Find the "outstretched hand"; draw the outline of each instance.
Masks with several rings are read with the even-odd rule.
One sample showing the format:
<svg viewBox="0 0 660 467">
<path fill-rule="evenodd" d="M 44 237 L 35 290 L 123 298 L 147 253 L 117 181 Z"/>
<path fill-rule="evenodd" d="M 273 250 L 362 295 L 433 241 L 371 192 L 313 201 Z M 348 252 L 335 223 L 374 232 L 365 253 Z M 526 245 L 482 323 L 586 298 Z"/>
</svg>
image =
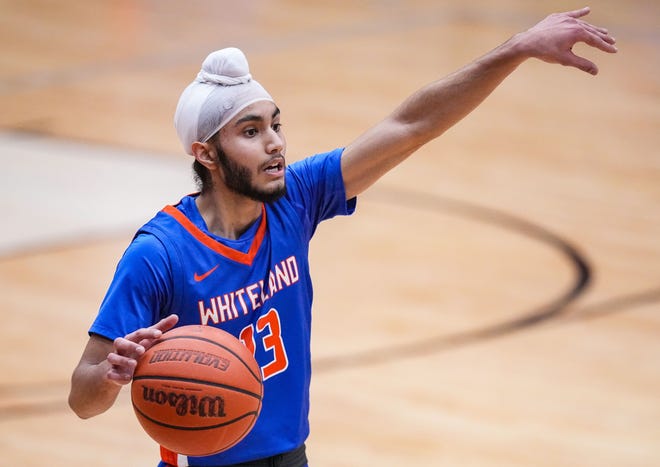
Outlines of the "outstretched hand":
<svg viewBox="0 0 660 467">
<path fill-rule="evenodd" d="M 518 38 L 523 42 L 529 56 L 551 63 L 556 63 L 577 68 L 593 75 L 598 74 L 598 67 L 592 62 L 573 53 L 573 46 L 580 42 L 609 53 L 616 53 L 615 39 L 609 35 L 608 29 L 595 26 L 581 19 L 583 17 L 590 13 L 590 8 L 586 7 L 581 9 L 569 12 L 552 14 L 528 30 L 520 34 Z"/>
<path fill-rule="evenodd" d="M 178 315 L 170 315 L 149 328 L 138 329 L 122 338 L 117 338 L 113 343 L 114 352 L 108 354 L 107 359 L 112 366 L 111 370 L 107 374 L 108 379 L 118 384 L 123 385 L 128 384 L 132 379 L 139 358 L 148 349 L 161 337 L 163 333 L 174 327 L 178 321 Z"/>
</svg>

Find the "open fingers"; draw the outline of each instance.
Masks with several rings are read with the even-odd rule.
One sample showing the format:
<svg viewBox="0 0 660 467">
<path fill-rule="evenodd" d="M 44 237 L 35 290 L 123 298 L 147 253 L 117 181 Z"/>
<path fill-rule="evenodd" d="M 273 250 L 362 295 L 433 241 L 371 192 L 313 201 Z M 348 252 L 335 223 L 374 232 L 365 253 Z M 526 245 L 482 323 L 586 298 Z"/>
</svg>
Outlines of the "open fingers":
<svg viewBox="0 0 660 467">
<path fill-rule="evenodd" d="M 116 355 L 131 359 L 137 360 L 146 351 L 143 342 L 148 342 L 150 339 L 142 339 L 137 342 L 127 337 L 125 338 L 117 338 L 113 343 L 114 350 Z M 131 334 L 139 334 L 139 332 L 137 331 Z"/>
<path fill-rule="evenodd" d="M 599 49 L 605 52 L 612 53 L 616 53 L 618 49 L 616 48 L 615 43 L 615 39 L 607 34 L 601 33 L 588 28 L 584 28 L 585 32 L 581 38 L 582 41 L 591 46 Z"/>
<path fill-rule="evenodd" d="M 114 353 L 110 353 L 107 358 L 108 362 L 112 365 L 111 369 L 107 372 L 107 378 L 119 384 L 126 384 L 131 381 L 138 361 L 136 359 Z"/>
<path fill-rule="evenodd" d="M 616 52 L 616 47 L 613 45 L 616 43 L 616 39 L 610 35 L 608 30 L 605 28 L 599 27 L 584 21 L 578 20 L 580 27 L 590 36 L 585 36 L 584 41 L 590 45 L 591 45 L 607 52 Z"/>
<path fill-rule="evenodd" d="M 175 326 L 179 319 L 177 315 L 171 314 L 157 323 L 152 327 L 157 329 L 164 333 L 170 329 Z"/>
<path fill-rule="evenodd" d="M 589 23 L 583 21 L 579 21 L 583 29 L 599 37 L 608 43 L 613 44 L 616 42 L 615 38 L 609 35 L 609 31 L 605 28 L 599 27 Z"/>
<path fill-rule="evenodd" d="M 141 328 L 125 336 L 125 339 L 135 343 L 137 343 L 148 348 L 154 340 L 159 339 L 163 333 L 175 326 L 178 321 L 178 316 L 173 314 L 163 319 L 149 328 Z"/>
<path fill-rule="evenodd" d="M 107 355 L 107 360 L 111 364 L 111 368 L 107 374 L 107 378 L 119 384 L 126 384 L 131 381 L 139 359 L 145 352 L 149 348 L 168 330 L 175 326 L 178 321 L 178 316 L 173 314 L 163 319 L 154 325 L 147 328 L 142 328 L 128 334 L 124 337 L 119 337 L 113 341 L 113 347 L 114 351 Z"/>
<path fill-rule="evenodd" d="M 576 43 L 581 42 L 605 52 L 612 53 L 617 53 L 616 41 L 615 38 L 609 35 L 609 31 L 605 28 L 599 27 L 577 18 L 586 15 L 589 11 L 588 7 L 583 9 L 565 13 L 566 16 L 574 18 L 568 22 L 563 22 L 566 42 L 558 50 L 557 61 L 563 65 L 572 66 L 596 76 L 598 72 L 598 67 L 591 61 L 583 57 L 576 55 L 573 51 L 573 47 Z M 562 22 L 556 24 L 562 25 Z"/>
</svg>

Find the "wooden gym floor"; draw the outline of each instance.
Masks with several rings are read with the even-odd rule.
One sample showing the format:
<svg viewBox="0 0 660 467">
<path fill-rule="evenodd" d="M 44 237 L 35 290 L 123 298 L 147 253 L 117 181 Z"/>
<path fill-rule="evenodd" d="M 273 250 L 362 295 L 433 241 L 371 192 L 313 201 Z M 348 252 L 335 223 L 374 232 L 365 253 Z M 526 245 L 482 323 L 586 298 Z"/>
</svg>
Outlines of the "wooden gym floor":
<svg viewBox="0 0 660 467">
<path fill-rule="evenodd" d="M 308 445 L 312 466 L 658 466 L 660 460 L 660 4 L 655 0 L 593 0 L 590 21 L 608 27 L 618 40 L 619 54 L 612 56 L 578 47 L 601 66 L 599 77 L 534 61 L 524 64 L 483 106 L 441 138 L 425 147 L 360 199 L 357 215 L 323 223 L 312 245 L 315 300 L 312 432 Z M 192 80 L 207 53 L 230 44 L 245 49 L 254 75 L 274 95 L 282 111 L 291 160 L 348 143 L 421 85 L 449 73 L 551 12 L 582 7 L 576 2 L 383 0 L 310 2 L 300 1 L 75 1 L 0 1 L 0 177 L 4 220 L 0 235 L 0 349 L 0 466 L 156 466 L 157 449 L 136 424 L 125 390 L 113 410 L 89 421 L 78 420 L 66 407 L 69 378 L 87 339 L 86 333 L 120 256 L 136 228 L 155 211 L 191 190 L 189 159 L 182 153 L 171 122 L 180 91 Z"/>
</svg>

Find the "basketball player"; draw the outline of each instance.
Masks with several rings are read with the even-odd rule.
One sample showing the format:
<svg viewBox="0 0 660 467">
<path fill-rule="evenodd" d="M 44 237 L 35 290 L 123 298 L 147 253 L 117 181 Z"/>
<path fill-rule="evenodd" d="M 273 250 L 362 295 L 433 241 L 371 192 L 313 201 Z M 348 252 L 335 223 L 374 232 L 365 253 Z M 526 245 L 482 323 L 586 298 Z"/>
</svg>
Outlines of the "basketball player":
<svg viewBox="0 0 660 467">
<path fill-rule="evenodd" d="M 597 65 L 572 53 L 572 47 L 580 41 L 608 53 L 616 52 L 615 41 L 606 30 L 583 21 L 590 9 L 551 15 L 458 71 L 417 91 L 382 121 L 347 146 L 286 165 L 286 143 L 280 121 L 280 110 L 265 89 L 250 76 L 247 61 L 240 50 L 231 48 L 214 52 L 206 59 L 196 80 L 182 92 L 175 115 L 175 125 L 185 151 L 193 157 L 200 193 L 185 197 L 174 206 L 167 206 L 139 230 L 118 264 L 117 271 L 91 329 L 89 341 L 73 374 L 69 402 L 74 412 L 85 419 L 109 410 L 122 387 L 130 382 L 138 359 L 166 330 L 178 325 L 199 324 L 217 326 L 237 336 L 253 352 L 262 369 L 264 381 L 263 410 L 252 431 L 238 445 L 214 456 L 192 458 L 162 449 L 160 466 L 271 466 L 302 467 L 307 465 L 304 444 L 309 432 L 310 334 L 312 287 L 308 262 L 308 244 L 320 221 L 354 212 L 357 196 L 420 147 L 440 135 L 479 105 L 506 77 L 528 58 L 575 67 L 595 76 Z"/>
</svg>

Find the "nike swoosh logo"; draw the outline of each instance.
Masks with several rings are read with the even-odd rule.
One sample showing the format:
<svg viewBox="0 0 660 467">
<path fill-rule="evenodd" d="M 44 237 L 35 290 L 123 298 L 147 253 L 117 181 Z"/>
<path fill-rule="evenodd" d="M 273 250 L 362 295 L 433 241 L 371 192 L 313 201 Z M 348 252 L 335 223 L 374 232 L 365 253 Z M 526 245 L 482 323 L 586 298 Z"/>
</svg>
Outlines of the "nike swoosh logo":
<svg viewBox="0 0 660 467">
<path fill-rule="evenodd" d="M 196 282 L 200 282 L 207 278 L 210 275 L 217 269 L 219 265 L 216 265 L 216 266 L 206 272 L 202 274 L 194 273 L 194 279 Z"/>
</svg>

